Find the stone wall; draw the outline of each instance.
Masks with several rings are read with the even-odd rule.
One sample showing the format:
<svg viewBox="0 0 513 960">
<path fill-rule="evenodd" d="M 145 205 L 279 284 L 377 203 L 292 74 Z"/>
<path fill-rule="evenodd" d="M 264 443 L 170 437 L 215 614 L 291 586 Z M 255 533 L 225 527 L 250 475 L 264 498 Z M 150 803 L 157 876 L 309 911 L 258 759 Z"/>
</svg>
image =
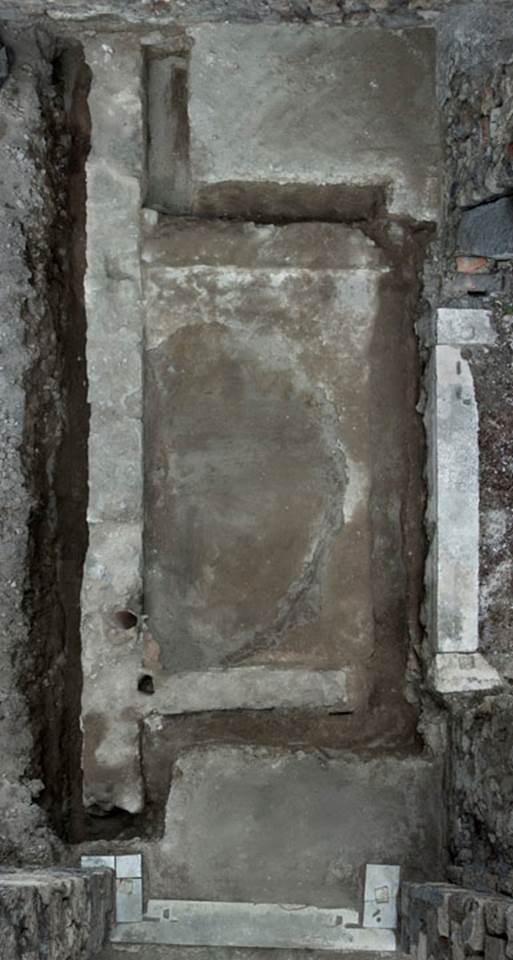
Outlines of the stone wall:
<svg viewBox="0 0 513 960">
<path fill-rule="evenodd" d="M 95 960 L 108 935 L 113 915 L 114 903 L 114 874 L 111 870 L 94 868 L 82 871 L 61 869 L 0 871 L 0 936 L 2 955 L 6 960 L 68 960 Z"/>
<path fill-rule="evenodd" d="M 431 20 L 437 14 L 460 4 L 462 0 L 231 0 L 227 6 L 226 0 L 190 0 L 186 3 L 169 0 L 135 0 L 92 0 L 26 0 L 23 11 L 27 15 L 45 15 L 58 22 L 69 20 L 95 20 L 98 16 L 117 18 L 132 24 L 158 25 L 191 23 L 199 21 L 228 21 L 259 22 L 265 20 L 272 22 L 319 22 L 357 26 L 363 24 L 394 23 L 398 26 L 409 26 Z M 19 5 L 11 0 L 3 0 L 1 7 L 4 16 L 20 17 Z M 499 5 L 509 0 L 495 0 Z"/>
<path fill-rule="evenodd" d="M 401 894 L 402 936 L 402 949 L 418 960 L 463 960 L 463 957 L 488 960 L 504 960 L 513 953 L 513 901 L 505 897 L 477 893 L 448 884 L 403 884 Z"/>
<path fill-rule="evenodd" d="M 480 424 L 480 649 L 508 683 L 513 675 L 511 644 L 511 553 L 513 538 L 513 495 L 511 486 L 513 385 L 511 374 L 511 275 L 510 222 L 503 207 L 510 202 L 496 199 L 509 194 L 513 187 L 512 119 L 513 115 L 513 31 L 510 7 L 504 3 L 478 3 L 465 8 L 454 5 L 440 21 L 439 46 L 439 90 L 446 148 L 445 216 L 441 237 L 441 270 L 436 302 L 442 306 L 485 307 L 492 310 L 497 337 L 495 344 L 464 351 L 473 372 Z M 448 703 L 449 775 L 450 878 L 464 886 L 512 894 L 511 871 L 513 828 L 509 811 L 511 803 L 511 733 L 513 726 L 513 699 L 506 691 L 495 696 Z"/>
</svg>

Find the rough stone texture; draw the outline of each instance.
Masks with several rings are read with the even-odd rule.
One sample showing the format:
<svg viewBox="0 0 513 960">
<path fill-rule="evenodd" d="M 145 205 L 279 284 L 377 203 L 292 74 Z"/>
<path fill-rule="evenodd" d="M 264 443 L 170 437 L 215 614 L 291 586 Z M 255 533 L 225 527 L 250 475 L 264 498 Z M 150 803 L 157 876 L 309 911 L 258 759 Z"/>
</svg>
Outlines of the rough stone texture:
<svg viewBox="0 0 513 960">
<path fill-rule="evenodd" d="M 513 609 L 511 544 L 513 536 L 513 494 L 510 480 L 513 467 L 513 389 L 511 374 L 513 359 L 513 318 L 506 303 L 504 311 L 496 308 L 494 322 L 498 333 L 497 342 L 493 349 L 473 349 L 470 360 L 474 377 L 480 417 L 480 490 L 481 512 L 480 547 L 480 648 L 493 665 L 508 679 L 513 678 L 513 657 L 511 647 L 511 632 L 513 625 Z"/>
<path fill-rule="evenodd" d="M 95 869 L 84 871 L 68 870 L 62 869 L 0 871 L 0 933 L 2 956 L 7 960 L 75 960 L 96 960 L 99 951 L 106 941 L 113 920 L 114 898 L 114 877 L 112 871 Z"/>
<path fill-rule="evenodd" d="M 89 249 L 86 295 L 92 333 L 88 341 L 91 412 L 90 542 L 84 582 L 84 799 L 92 813 L 141 812 L 146 802 L 150 825 L 158 805 L 148 781 L 155 771 L 141 753 L 141 720 L 145 742 L 171 726 L 164 717 L 200 706 L 187 670 L 246 663 L 330 669 L 356 664 L 364 671 L 372 653 L 372 709 L 366 717 L 366 682 L 349 671 L 348 695 L 334 696 L 326 674 L 306 675 L 291 697 L 294 671 L 279 690 L 274 675 L 269 682 L 277 697 L 263 696 L 264 677 L 248 692 L 237 669 L 222 676 L 225 692 L 203 672 L 205 721 L 225 739 L 235 717 L 213 720 L 212 713 L 243 710 L 265 741 L 289 740 L 300 710 L 317 715 L 308 719 L 314 742 L 329 715 L 358 709 L 370 740 L 413 745 L 413 713 L 395 676 L 406 668 L 408 630 L 418 631 L 421 436 L 414 406 L 417 372 L 412 318 L 425 237 L 399 225 L 389 232 L 383 219 L 375 228 L 379 241 L 340 224 L 245 225 L 161 220 L 145 210 L 146 426 L 145 610 L 141 610 L 136 576 L 140 529 L 137 513 L 140 500 L 139 449 L 128 442 L 139 429 L 138 304 L 135 283 L 136 202 L 132 179 L 138 172 L 142 112 L 135 40 L 106 35 L 85 48 L 94 76 L 91 94 L 92 150 L 88 165 Z M 115 348 L 111 335 L 130 314 L 126 372 L 107 363 Z M 127 99 L 135 127 L 116 143 L 114 105 Z M 103 210 L 110 209 L 123 237 L 121 253 L 110 246 Z M 268 705 L 286 715 L 267 724 L 253 715 Z M 168 756 L 160 765 L 159 808 L 172 762 Z M 371 209 L 383 216 L 383 195 L 373 191 Z M 191 325 L 190 298 L 204 311 Z M 105 300 L 113 312 L 107 319 L 101 309 Z M 139 612 L 145 648 L 139 648 Z M 178 672 L 176 684 L 161 673 Z"/>
<path fill-rule="evenodd" d="M 147 178 L 148 182 L 145 205 L 153 209 L 166 209 L 173 214 L 188 211 L 191 206 L 191 190 L 189 166 L 190 135 L 188 113 L 188 80 L 189 56 L 182 51 L 180 56 L 147 55 L 146 88 L 148 140 L 147 161 Z"/>
<path fill-rule="evenodd" d="M 463 212 L 457 235 L 457 242 L 458 252 L 462 254 L 488 257 L 500 260 L 507 260 L 513 257 L 513 199 L 508 197 L 484 204 Z"/>
<path fill-rule="evenodd" d="M 68 752 L 75 748 L 78 729 L 76 668 L 69 631 L 73 631 L 76 562 L 80 566 L 80 523 L 75 529 L 74 557 L 65 548 L 60 510 L 63 504 L 63 490 L 52 467 L 60 458 L 68 433 L 66 365 L 65 353 L 71 319 L 79 324 L 70 293 L 73 241 L 66 209 L 75 209 L 70 193 L 69 158 L 73 156 L 79 178 L 80 161 L 75 149 L 77 132 L 68 121 L 63 100 L 67 67 L 62 52 L 47 36 L 26 30 L 3 37 L 16 51 L 8 81 L 2 87 L 2 221 L 0 243 L 3 275 L 1 349 L 2 430 L 1 595 L 0 745 L 2 758 L 0 855 L 5 863 L 46 863 L 59 853 L 59 843 L 46 828 L 43 805 L 63 829 L 63 808 L 78 767 Z M 68 506 L 80 492 L 80 458 L 78 454 L 75 481 L 68 486 L 65 497 Z M 48 249 L 55 247 L 53 264 L 48 264 Z"/>
<path fill-rule="evenodd" d="M 161 843 L 148 851 L 152 880 L 151 897 L 161 897 L 313 903 L 320 906 L 342 906 L 360 909 L 363 902 L 364 865 L 368 862 L 400 863 L 406 879 L 440 876 L 443 829 L 437 798 L 441 785 L 441 767 L 418 758 L 365 760 L 345 755 L 330 758 L 314 753 L 224 747 L 185 752 L 178 763 L 168 802 L 165 833 Z"/>
<path fill-rule="evenodd" d="M 439 24 L 438 62 L 439 90 L 447 155 L 446 177 L 447 181 L 446 201 L 447 225 L 451 228 L 459 219 L 462 207 L 469 207 L 497 197 L 510 191 L 513 171 L 511 154 L 509 149 L 513 111 L 513 68 L 511 62 L 513 51 L 513 29 L 510 3 L 481 1 L 468 5 L 450 4 Z"/>
<path fill-rule="evenodd" d="M 203 200 L 225 185 L 261 184 L 264 195 L 266 183 L 340 184 L 351 187 L 385 185 L 390 213 L 420 220 L 435 220 L 438 209 L 437 167 L 439 159 L 439 137 L 434 88 L 434 36 L 429 29 L 398 34 L 388 31 L 364 31 L 350 35 L 344 30 L 287 26 L 241 26 L 232 25 L 191 28 L 189 124 L 191 177 L 195 199 L 193 208 L 201 211 Z M 409 88 L 408 99 L 402 98 L 403 89 Z M 399 99 L 402 105 L 400 114 L 395 108 Z M 224 103 L 221 113 L 215 106 Z"/>
<path fill-rule="evenodd" d="M 511 7 L 508 3 L 478 3 L 466 8 L 455 6 L 439 22 L 439 90 L 446 148 L 446 206 L 442 255 L 448 258 L 457 251 L 457 228 L 463 207 L 472 207 L 511 193 L 513 178 L 510 123 L 513 115 L 513 37 Z M 498 282 L 494 291 L 468 295 L 464 288 L 452 289 L 453 275 L 448 262 L 444 268 L 445 277 L 443 305 L 493 307 L 497 340 L 494 347 L 472 348 L 466 354 L 472 367 L 480 422 L 480 650 L 507 679 L 512 677 L 511 656 L 512 596 L 510 556 L 513 542 L 511 476 L 512 402 L 511 297 Z M 511 827 L 505 812 L 511 791 L 510 760 L 507 756 L 508 729 L 512 722 L 508 698 L 487 697 L 482 707 L 468 703 L 450 726 L 451 748 L 451 853 L 459 867 L 453 879 L 464 885 L 512 892 L 504 878 L 508 873 L 504 860 L 505 849 L 510 857 Z M 511 265 L 490 276 L 497 281 L 509 281 Z M 496 738 L 488 735 L 495 710 L 501 731 Z M 496 796 L 497 817 L 493 814 L 491 796 Z M 474 756 L 480 757 L 478 774 Z"/>
<path fill-rule="evenodd" d="M 400 26 L 429 22 L 438 14 L 461 0 L 379 0 L 261 0 L 230 0 L 231 19 L 252 23 L 267 20 L 271 22 L 302 23 L 313 21 L 359 25 L 363 23 L 385 23 Z M 59 22 L 69 20 L 95 20 L 99 17 L 109 17 L 120 22 L 155 26 L 208 20 L 225 22 L 227 18 L 226 0 L 143 0 L 53 0 L 24 0 L 24 15 L 45 15 Z M 19 6 L 10 0 L 3 0 L 0 11 L 1 16 L 19 18 L 20 14 Z"/>
<path fill-rule="evenodd" d="M 451 766 L 452 785 L 451 828 L 451 844 L 455 863 L 468 873 L 460 875 L 464 883 L 479 883 L 486 889 L 493 885 L 503 892 L 513 896 L 513 828 L 511 812 L 511 753 L 513 746 L 513 699 L 509 693 L 496 697 L 489 697 L 464 709 L 455 709 L 451 725 L 453 750 Z"/>
<path fill-rule="evenodd" d="M 156 679 L 154 673 L 155 692 L 151 700 L 151 711 L 162 715 L 187 714 L 213 710 L 263 710 L 277 708 L 287 710 L 310 709 L 327 709 L 333 712 L 349 713 L 364 703 L 366 691 L 362 677 L 354 670 L 316 670 L 268 668 L 264 666 L 250 666 L 173 674 L 169 677 Z"/>
<path fill-rule="evenodd" d="M 424 960 L 427 956 L 439 960 L 467 956 L 489 960 L 509 955 L 513 946 L 508 929 L 508 918 L 513 916 L 513 901 L 504 897 L 480 894 L 448 884 L 415 884 L 405 883 L 402 888 L 401 902 L 402 922 L 402 949 L 409 952 L 415 960 Z"/>
</svg>

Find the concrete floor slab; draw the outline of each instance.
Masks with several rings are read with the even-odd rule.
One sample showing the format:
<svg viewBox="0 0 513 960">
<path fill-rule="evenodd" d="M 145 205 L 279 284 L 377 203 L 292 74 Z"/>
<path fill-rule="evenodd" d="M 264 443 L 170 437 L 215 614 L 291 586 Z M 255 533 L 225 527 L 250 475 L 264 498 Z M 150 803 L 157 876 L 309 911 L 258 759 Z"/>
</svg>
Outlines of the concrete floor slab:
<svg viewBox="0 0 513 960">
<path fill-rule="evenodd" d="M 225 746 L 186 751 L 176 763 L 167 809 L 164 838 L 147 852 L 151 897 L 310 903 L 324 907 L 342 906 L 360 910 L 363 902 L 365 863 L 400 863 L 403 876 L 434 877 L 440 869 L 443 824 L 438 807 L 441 784 L 441 768 L 420 758 L 364 760 L 352 755 L 329 757 L 321 751 L 303 752 Z"/>
</svg>

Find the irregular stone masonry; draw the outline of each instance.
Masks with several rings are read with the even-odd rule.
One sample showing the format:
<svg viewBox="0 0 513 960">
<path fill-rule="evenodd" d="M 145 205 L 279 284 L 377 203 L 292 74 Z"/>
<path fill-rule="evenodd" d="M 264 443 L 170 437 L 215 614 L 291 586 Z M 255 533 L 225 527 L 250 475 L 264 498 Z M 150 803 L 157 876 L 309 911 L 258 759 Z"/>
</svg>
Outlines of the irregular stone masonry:
<svg viewBox="0 0 513 960">
<path fill-rule="evenodd" d="M 402 926 L 401 931 L 402 949 L 417 960 L 461 960 L 465 957 L 487 960 L 504 960 L 513 956 L 513 902 L 510 898 L 467 890 L 448 884 L 416 884 L 406 883 L 402 885 L 401 902 Z"/>
<path fill-rule="evenodd" d="M 0 871 L 0 954 L 3 960 L 73 960 L 95 960 L 108 935 L 113 918 L 114 898 L 114 872 L 107 869 L 74 870 L 60 869 Z"/>
</svg>

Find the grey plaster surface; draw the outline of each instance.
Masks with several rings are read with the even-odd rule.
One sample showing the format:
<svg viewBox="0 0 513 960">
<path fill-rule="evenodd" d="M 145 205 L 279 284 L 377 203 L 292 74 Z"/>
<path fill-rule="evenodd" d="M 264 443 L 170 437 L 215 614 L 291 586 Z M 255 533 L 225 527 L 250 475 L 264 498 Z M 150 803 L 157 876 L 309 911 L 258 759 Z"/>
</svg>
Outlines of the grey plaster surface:
<svg viewBox="0 0 513 960">
<path fill-rule="evenodd" d="M 379 360 L 371 351 L 375 327 L 379 320 L 379 282 L 386 270 L 381 253 L 363 234 L 340 225 L 298 224 L 285 227 L 194 223 L 162 225 L 157 239 L 150 239 L 143 252 L 145 284 L 145 426 L 146 444 L 145 601 L 149 628 L 165 670 L 203 669 L 254 656 L 257 661 L 334 667 L 367 658 L 374 644 L 370 561 L 373 533 L 368 501 L 374 466 L 369 420 L 374 402 L 372 383 Z"/>
<path fill-rule="evenodd" d="M 437 168 L 440 156 L 435 87 L 434 34 L 428 29 L 399 32 L 380 30 L 357 31 L 351 34 L 342 29 L 292 25 L 204 25 L 189 28 L 192 41 L 189 84 L 190 159 L 192 184 L 201 210 L 201 194 L 214 193 L 218 185 L 258 182 L 264 186 L 267 182 L 361 185 L 383 184 L 387 186 L 389 210 L 420 220 L 436 220 L 438 205 Z"/>
<path fill-rule="evenodd" d="M 311 752 L 213 746 L 184 752 L 177 762 L 168 803 L 164 838 L 148 851 L 151 897 L 289 902 L 360 909 L 363 902 L 364 867 L 367 862 L 402 864 L 403 876 L 438 876 L 442 858 L 443 824 L 439 808 L 441 767 L 418 757 L 401 759 L 390 757 L 368 760 L 347 754 L 329 758 L 321 752 Z"/>
</svg>

